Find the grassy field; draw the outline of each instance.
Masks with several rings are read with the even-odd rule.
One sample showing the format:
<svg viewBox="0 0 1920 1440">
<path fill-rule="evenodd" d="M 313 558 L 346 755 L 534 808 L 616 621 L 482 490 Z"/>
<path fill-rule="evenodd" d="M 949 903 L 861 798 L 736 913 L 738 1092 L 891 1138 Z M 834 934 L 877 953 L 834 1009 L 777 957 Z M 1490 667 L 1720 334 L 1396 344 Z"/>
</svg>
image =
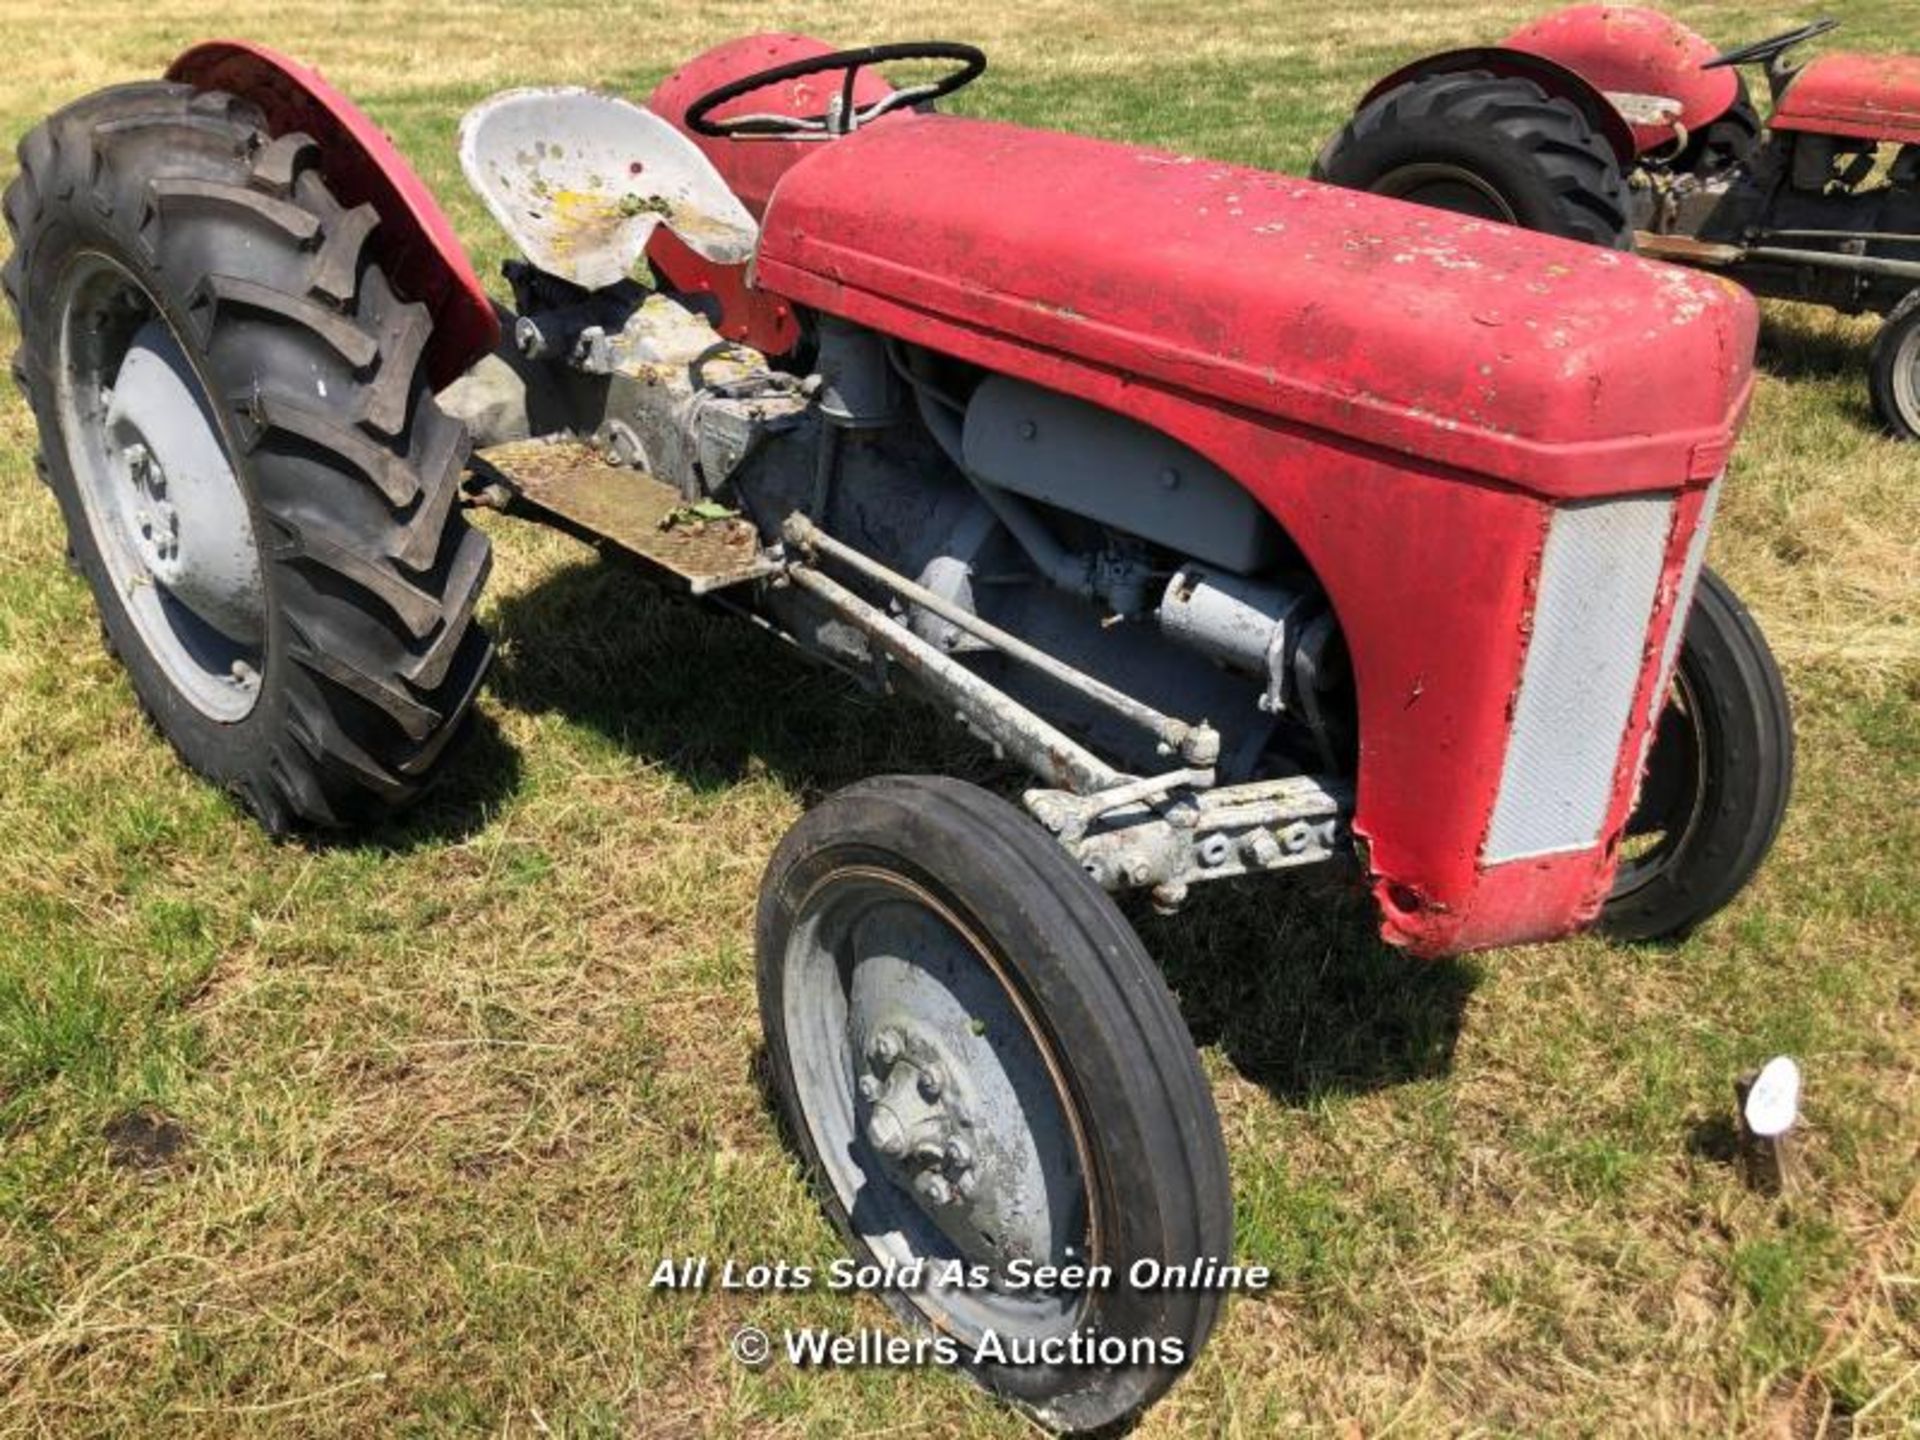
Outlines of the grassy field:
<svg viewBox="0 0 1920 1440">
<path fill-rule="evenodd" d="M 735 1325 L 877 1322 L 878 1306 L 829 1296 L 652 1296 L 643 1282 L 663 1254 L 825 1261 L 837 1251 L 776 1135 L 760 1082 L 749 925 L 758 873 L 782 829 L 824 790 L 877 771 L 982 771 L 980 755 L 916 707 L 865 700 L 741 626 L 663 601 L 577 544 L 502 523 L 486 617 L 502 648 L 473 743 L 448 786 L 411 822 L 359 845 L 273 844 L 172 760 L 99 645 L 90 598 L 64 567 L 55 505 L 33 478 L 31 421 L 11 391 L 0 398 L 0 1432 L 1013 1436 L 1026 1425 L 941 1373 L 740 1371 L 724 1348 Z M 1338 885 L 1206 895 L 1178 920 L 1142 922 L 1205 1051 L 1233 1155 L 1241 1258 L 1278 1267 L 1278 1289 L 1235 1304 L 1195 1372 L 1144 1424 L 1143 1434 L 1915 1433 L 1920 1416 L 1920 457 L 1873 434 L 1861 376 L 1871 326 L 1784 307 L 1770 311 L 1763 380 L 1712 555 L 1751 601 L 1795 694 L 1802 772 L 1784 836 L 1755 889 L 1685 946 L 1640 951 L 1585 940 L 1424 967 L 1380 947 L 1364 907 Z M 0 0 L 0 182 L 16 139 L 42 112 L 100 83 L 155 74 L 184 43 L 214 32 L 260 37 L 318 64 L 397 135 L 490 268 L 503 246 L 457 179 L 450 142 L 461 109 L 497 87 L 551 80 L 636 92 L 699 46 L 748 29 L 803 28 L 846 43 L 933 34 L 979 41 L 995 63 L 964 109 L 1298 171 L 1370 78 L 1417 51 L 1499 36 L 1526 4 L 1283 3 L 765 4 L 104 3 L 70 8 Z M 1789 1204 L 1748 1193 L 1728 1160 L 1731 1078 L 1782 1049 L 1806 1065 L 1809 1185 Z M 1919 49 L 1910 0 L 1827 0 L 1861 48 Z M 1678 7 L 1729 44 L 1810 16 L 1746 1 Z"/>
</svg>

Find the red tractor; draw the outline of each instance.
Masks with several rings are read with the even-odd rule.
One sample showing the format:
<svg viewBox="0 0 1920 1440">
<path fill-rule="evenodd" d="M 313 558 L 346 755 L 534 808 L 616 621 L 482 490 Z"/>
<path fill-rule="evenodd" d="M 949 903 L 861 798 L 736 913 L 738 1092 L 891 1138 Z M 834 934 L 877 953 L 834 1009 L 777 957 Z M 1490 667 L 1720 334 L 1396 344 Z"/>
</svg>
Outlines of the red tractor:
<svg viewBox="0 0 1920 1440">
<path fill-rule="evenodd" d="M 1790 52 L 1838 25 L 1826 19 L 1725 52 L 1661 12 L 1640 7 L 1587 4 L 1560 10 L 1522 27 L 1496 46 L 1449 51 L 1411 63 L 1379 82 L 1315 162 L 1315 177 L 1452 211 L 1696 266 L 1732 277 L 1758 294 L 1885 316 L 1868 367 L 1873 406 L 1889 432 L 1920 440 L 1920 58 L 1831 53 L 1794 65 Z M 1772 110 L 1763 124 L 1736 66 L 1763 66 Z"/>
<path fill-rule="evenodd" d="M 511 311 L 488 298 L 430 195 L 367 117 L 308 69 L 251 44 L 196 46 L 159 81 L 120 85 L 72 103 L 22 140 L 3 284 L 24 336 L 13 372 L 39 423 L 42 468 L 133 691 L 183 759 L 275 830 L 377 823 L 447 764 L 491 653 L 474 615 L 491 552 L 463 506 L 479 502 L 555 524 L 626 556 L 664 586 L 749 618 L 870 686 L 918 691 L 1036 777 L 1017 804 L 951 778 L 877 778 L 827 798 L 781 842 L 765 878 L 756 931 L 761 1009 L 776 1091 L 827 1209 L 859 1257 L 892 1265 L 889 1301 L 983 1383 L 1062 1429 L 1100 1427 L 1151 1402 L 1188 1364 L 1215 1322 L 1233 1239 L 1225 1146 L 1182 1015 L 1114 898 L 1132 891 L 1171 911 L 1200 883 L 1344 863 L 1372 890 L 1387 941 L 1433 957 L 1600 928 L 1629 939 L 1681 934 L 1733 899 L 1769 850 L 1789 792 L 1792 734 L 1779 676 L 1754 622 L 1701 558 L 1750 385 L 1756 309 L 1740 292 L 1676 268 L 1191 157 L 939 114 L 935 104 L 985 68 L 972 47 L 933 42 L 842 51 L 796 36 L 722 44 L 661 83 L 646 105 L 581 90 L 514 90 L 479 105 L 461 127 L 462 166 L 523 257 L 507 264 Z M 944 66 L 896 89 L 876 66 Z"/>
</svg>

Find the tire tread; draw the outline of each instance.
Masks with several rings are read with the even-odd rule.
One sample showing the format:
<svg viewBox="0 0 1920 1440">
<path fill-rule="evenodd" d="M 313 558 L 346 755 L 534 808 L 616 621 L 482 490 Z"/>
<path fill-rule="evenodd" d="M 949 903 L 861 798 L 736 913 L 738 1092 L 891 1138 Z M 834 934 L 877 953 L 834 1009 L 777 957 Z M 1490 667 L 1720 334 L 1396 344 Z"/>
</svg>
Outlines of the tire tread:
<svg viewBox="0 0 1920 1440">
<path fill-rule="evenodd" d="M 1010 804 L 964 781 L 938 776 L 891 776 L 860 782 L 826 799 L 784 838 L 763 880 L 757 929 L 763 1021 L 779 1075 L 786 1044 L 782 1021 L 783 926 L 791 922 L 787 876 L 839 845 L 878 846 L 929 870 L 937 891 L 949 888 L 975 907 L 989 894 L 999 919 L 975 912 L 983 927 L 1015 925 L 1022 934 L 1044 936 L 1050 964 L 1032 951 L 1015 964 L 1027 983 L 1044 985 L 1027 999 L 1047 1025 L 1076 1014 L 1072 1036 L 1054 1035 L 1053 1046 L 1084 1106 L 1096 1101 L 1133 1130 L 1131 1140 L 1114 1140 L 1133 1164 L 1108 1178 L 1114 1198 L 1174 1256 L 1225 1257 L 1233 1241 L 1231 1187 L 1217 1110 L 1177 1005 L 1124 915 L 1049 836 Z M 1049 1425 L 1107 1426 L 1128 1420 L 1170 1384 L 1177 1372 L 1089 1370 L 1043 1400 L 1015 1394 Z M 1217 1291 L 1187 1294 L 1161 1315 L 1166 1331 L 1188 1337 L 1194 1357 L 1218 1320 L 1223 1298 Z M 794 1099 L 787 1100 L 795 1134 L 807 1131 Z"/>
<path fill-rule="evenodd" d="M 41 374 L 50 337 L 27 289 L 40 238 L 58 233 L 48 214 L 64 207 L 65 225 L 103 227 L 145 261 L 157 291 L 178 306 L 181 332 L 225 388 L 220 401 L 252 474 L 297 460 L 302 484 L 253 485 L 266 566 L 325 572 L 327 584 L 293 583 L 281 590 L 289 689 L 278 736 L 256 768 L 222 778 L 270 830 L 368 820 L 418 796 L 474 702 L 493 652 L 474 615 L 492 561 L 486 533 L 470 527 L 455 503 L 468 448 L 465 430 L 435 405 L 422 362 L 432 323 L 425 307 L 395 294 L 380 264 L 378 215 L 367 205 L 341 206 L 320 174 L 321 148 L 307 134 L 268 135 L 257 108 L 230 95 L 160 81 L 104 89 L 65 107 L 21 139 L 19 174 L 7 188 L 3 212 L 16 242 L 4 270 L 6 296 L 22 319 L 23 346 L 11 370 L 49 434 Z M 248 336 L 255 364 L 222 350 L 220 338 L 240 323 Z M 313 387 L 312 374 L 343 376 L 345 383 Z"/>
<path fill-rule="evenodd" d="M 1520 76 L 1497 76 L 1487 71 L 1458 71 L 1410 79 L 1362 108 L 1322 150 L 1312 167 L 1313 178 L 1356 189 L 1370 190 L 1400 167 L 1422 159 L 1445 156 L 1457 163 L 1487 163 L 1484 154 L 1455 153 L 1467 140 L 1498 141 L 1501 166 L 1516 166 L 1553 197 L 1550 215 L 1537 218 L 1533 228 L 1609 248 L 1630 249 L 1633 241 L 1628 190 L 1617 155 L 1575 104 Z"/>
</svg>

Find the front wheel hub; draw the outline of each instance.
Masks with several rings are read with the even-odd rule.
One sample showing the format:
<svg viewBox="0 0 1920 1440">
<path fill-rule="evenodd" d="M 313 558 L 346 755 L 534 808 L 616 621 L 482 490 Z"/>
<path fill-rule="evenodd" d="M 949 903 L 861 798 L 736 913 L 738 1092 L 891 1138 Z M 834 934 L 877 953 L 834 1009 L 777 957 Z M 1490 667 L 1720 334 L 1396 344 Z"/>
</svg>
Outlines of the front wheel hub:
<svg viewBox="0 0 1920 1440">
<path fill-rule="evenodd" d="M 973 1147 L 967 1137 L 976 1125 L 965 1096 L 971 1088 L 949 1077 L 955 1062 L 940 1049 L 937 1039 L 904 1018 L 880 1030 L 865 1048 L 874 1073 L 861 1079 L 860 1094 L 869 1104 L 863 1133 L 895 1181 L 935 1208 L 980 1198 L 989 1206 L 999 1198 L 991 1187 L 982 1195 Z M 976 1213 L 960 1217 L 959 1234 L 949 1236 L 974 1258 L 991 1264 L 1003 1258 L 978 1244 L 978 1235 L 994 1231 L 991 1218 Z"/>
<path fill-rule="evenodd" d="M 997 1065 L 979 1065 L 993 1026 L 988 1014 L 974 1013 L 964 992 L 953 987 L 946 966 L 935 976 L 916 966 L 856 978 L 851 1038 L 868 1069 L 858 1088 L 864 1104 L 861 1131 L 888 1180 L 910 1197 L 961 1256 L 998 1274 L 1013 1260 L 1043 1261 L 1055 1250 L 1057 1220 L 1050 1199 L 1046 1160 L 1035 1145 L 1033 1101 L 1014 1092 Z M 1005 1017 L 997 997 L 982 993 L 994 1021 Z"/>
<path fill-rule="evenodd" d="M 839 874 L 809 902 L 790 958 L 794 970 L 785 988 L 790 1051 L 806 1056 L 800 1093 L 831 1181 L 867 1242 L 885 1260 L 957 1259 L 983 1274 L 988 1283 L 919 1297 L 943 1328 L 965 1337 L 985 1332 L 1052 1334 L 1068 1324 L 1080 1297 L 1008 1285 L 1014 1261 L 1059 1266 L 1089 1259 L 1090 1196 L 1081 1149 L 1060 1082 L 1031 1016 L 1009 991 L 997 962 L 965 924 L 909 882 L 858 869 Z"/>
</svg>

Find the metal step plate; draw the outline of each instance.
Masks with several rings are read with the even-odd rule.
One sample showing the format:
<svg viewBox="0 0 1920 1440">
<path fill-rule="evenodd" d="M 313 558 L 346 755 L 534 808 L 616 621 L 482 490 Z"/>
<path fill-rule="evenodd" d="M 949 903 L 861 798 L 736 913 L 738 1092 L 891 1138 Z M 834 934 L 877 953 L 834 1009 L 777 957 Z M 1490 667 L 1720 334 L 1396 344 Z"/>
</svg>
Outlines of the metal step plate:
<svg viewBox="0 0 1920 1440">
<path fill-rule="evenodd" d="M 1705 267 L 1723 267 L 1738 263 L 1745 255 L 1739 246 L 1704 241 L 1688 236 L 1640 231 L 1636 233 L 1636 252 L 1647 258 Z"/>
<path fill-rule="evenodd" d="M 773 573 L 779 567 L 763 555 L 754 525 L 740 517 L 700 519 L 677 489 L 645 473 L 608 462 L 596 449 L 577 441 L 528 440 L 491 447 L 474 455 L 475 469 L 501 481 L 525 506 L 555 518 L 577 534 L 611 542 L 682 582 L 697 596 Z"/>
</svg>

